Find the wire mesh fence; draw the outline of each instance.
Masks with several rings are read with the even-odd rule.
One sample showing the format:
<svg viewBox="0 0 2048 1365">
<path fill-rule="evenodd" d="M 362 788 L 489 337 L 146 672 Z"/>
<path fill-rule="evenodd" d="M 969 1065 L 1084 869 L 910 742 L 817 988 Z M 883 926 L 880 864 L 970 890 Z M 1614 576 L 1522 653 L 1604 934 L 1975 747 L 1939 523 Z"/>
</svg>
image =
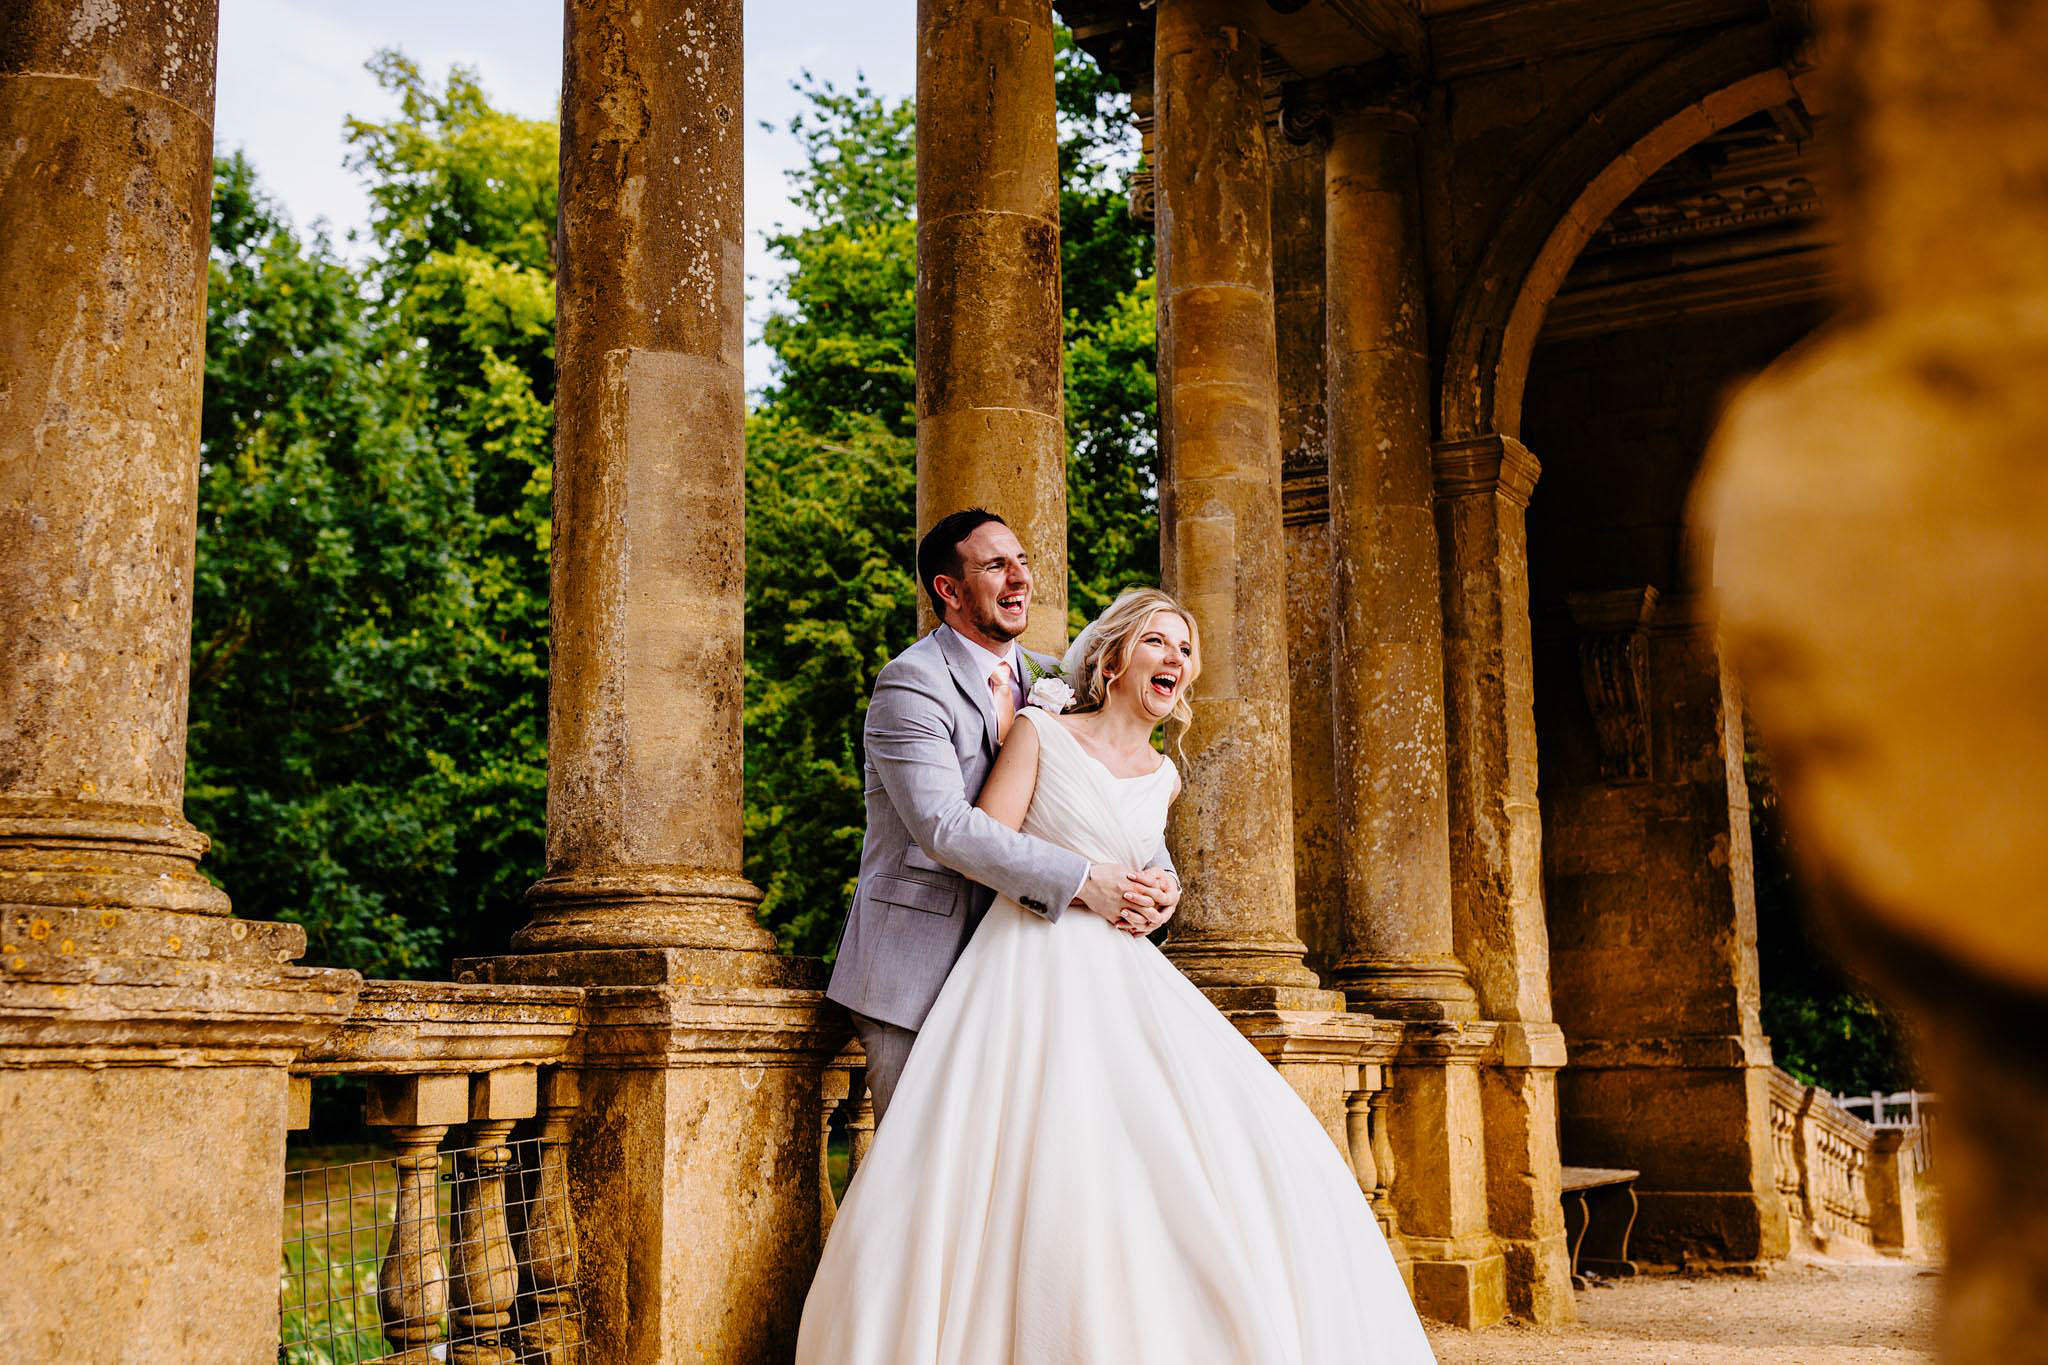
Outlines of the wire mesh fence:
<svg viewBox="0 0 2048 1365">
<path fill-rule="evenodd" d="M 559 1182 L 543 1180 L 543 1143 L 531 1138 L 444 1150 L 400 1140 L 398 1155 L 323 1165 L 287 1172 L 280 1292 L 280 1365 L 358 1365 L 367 1362 L 453 1362 L 457 1365 L 584 1365 L 584 1333 L 573 1237 Z"/>
</svg>

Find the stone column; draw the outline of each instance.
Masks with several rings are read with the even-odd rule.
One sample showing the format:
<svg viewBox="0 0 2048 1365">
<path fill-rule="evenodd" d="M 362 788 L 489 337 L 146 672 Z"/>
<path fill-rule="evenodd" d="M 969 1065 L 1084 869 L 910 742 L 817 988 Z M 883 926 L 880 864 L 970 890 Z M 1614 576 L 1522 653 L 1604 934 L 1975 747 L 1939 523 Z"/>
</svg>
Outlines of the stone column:
<svg viewBox="0 0 2048 1365">
<path fill-rule="evenodd" d="M 1454 950 L 1443 690 L 1443 633 L 1432 495 L 1428 372 L 1415 114 L 1399 100 L 1376 106 L 1347 101 L 1335 109 L 1326 167 L 1330 488 L 1337 650 L 1332 676 L 1340 818 L 1345 830 L 1346 934 L 1335 978 L 1355 1007 L 1406 1018 L 1467 1019 L 1477 1017 L 1476 995 Z"/>
<path fill-rule="evenodd" d="M 228 899 L 196 870 L 207 841 L 182 816 L 211 174 L 216 5 L 23 0 L 0 26 L 0 532 L 0 1120 L 9 1190 L 0 1218 L 10 1273 L 0 1278 L 0 1323 L 10 1354 L 29 1359 L 267 1359 L 275 1352 L 277 1253 L 289 1058 L 353 1003 L 355 974 L 284 967 L 304 949 L 303 929 L 232 920 Z"/>
<path fill-rule="evenodd" d="M 557 424 L 551 588 L 547 876 L 528 893 L 534 916 L 513 940 L 522 950 L 649 947 L 768 953 L 773 943 L 752 917 L 759 895 L 741 872 L 744 429 L 740 11 L 736 3 L 628 5 L 574 0 L 567 7 L 561 162 Z"/>
<path fill-rule="evenodd" d="M 1204 665 L 1193 699 L 1196 721 L 1184 741 L 1184 795 L 1175 808 L 1170 838 L 1187 890 L 1167 948 L 1178 966 L 1224 1008 L 1327 1009 L 1341 1005 L 1306 968 L 1295 928 L 1285 591 L 1268 153 L 1257 37 L 1223 0 L 1161 0 L 1156 21 L 1155 156 L 1159 266 L 1162 550 L 1167 587 L 1197 615 Z"/>
<path fill-rule="evenodd" d="M 919 0 L 917 78 L 917 520 L 920 534 L 943 515 L 970 506 L 985 506 L 1008 520 L 1031 558 L 1036 601 L 1025 644 L 1056 654 L 1066 649 L 1067 555 L 1061 280 L 1052 18 L 1049 0 Z M 922 597 L 919 619 L 926 630 L 935 624 Z"/>
<path fill-rule="evenodd" d="M 1419 1307 L 1432 1316 L 1471 1327 L 1497 1321 L 1506 1310 L 1504 1263 L 1489 1229 L 1480 1062 L 1497 1040 L 1496 1030 L 1477 1024 L 1478 1000 L 1454 949 L 1443 699 L 1443 629 L 1434 520 L 1416 114 L 1398 91 L 1382 101 L 1343 98 L 1334 109 L 1325 168 L 1330 510 L 1335 634 L 1331 687 L 1344 896 L 1343 950 L 1333 974 L 1354 1009 L 1416 1021 L 1392 1082 L 1393 1137 L 1401 1175 L 1393 1187 Z"/>
<path fill-rule="evenodd" d="M 1482 1073 L 1490 1218 L 1507 1260 L 1508 1307 L 1516 1316 L 1548 1324 L 1575 1318 L 1560 1197 L 1555 1076 L 1565 1057 L 1563 1031 L 1552 1021 L 1547 930 L 1543 900 L 1525 510 L 1540 470 L 1534 456 L 1510 437 L 1439 443 L 1434 458 L 1443 594 L 1454 940 L 1460 956 L 1470 967 L 1483 1016 L 1502 1022 L 1500 1055 Z"/>
<path fill-rule="evenodd" d="M 523 955 L 458 965 L 474 978 L 588 986 L 583 1085 L 571 1146 L 591 1351 L 605 1361 L 786 1358 L 818 1247 L 818 1069 L 836 1043 L 819 1025 L 816 964 L 780 957 L 753 917 L 758 894 L 742 875 L 743 376 L 742 7 L 740 0 L 567 0 L 564 65 L 547 875 L 532 891 L 533 919 L 513 940 Z"/>
</svg>

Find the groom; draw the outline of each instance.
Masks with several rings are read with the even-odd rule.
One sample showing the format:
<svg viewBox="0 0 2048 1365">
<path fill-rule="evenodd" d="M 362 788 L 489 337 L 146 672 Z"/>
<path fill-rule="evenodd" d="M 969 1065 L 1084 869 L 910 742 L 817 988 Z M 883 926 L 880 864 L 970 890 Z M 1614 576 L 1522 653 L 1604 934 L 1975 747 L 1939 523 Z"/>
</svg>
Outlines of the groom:
<svg viewBox="0 0 2048 1365">
<path fill-rule="evenodd" d="M 1147 870 L 1087 862 L 1080 854 L 1011 830 L 972 805 L 1028 689 L 1025 652 L 1015 642 L 1027 626 L 1033 583 L 1023 546 L 999 516 L 970 508 L 942 518 L 918 544 L 918 574 L 942 625 L 887 664 L 879 675 L 864 727 L 867 824 L 859 876 L 826 996 L 849 1009 L 866 1053 L 868 1085 L 878 1122 L 886 1110 L 916 1034 L 975 928 L 998 892 L 1051 922 L 1072 904 L 1131 932 L 1149 932 L 1167 919 L 1180 899 L 1179 885 L 1163 843 Z M 1030 654 L 1030 664 L 1042 674 L 1054 661 Z"/>
</svg>

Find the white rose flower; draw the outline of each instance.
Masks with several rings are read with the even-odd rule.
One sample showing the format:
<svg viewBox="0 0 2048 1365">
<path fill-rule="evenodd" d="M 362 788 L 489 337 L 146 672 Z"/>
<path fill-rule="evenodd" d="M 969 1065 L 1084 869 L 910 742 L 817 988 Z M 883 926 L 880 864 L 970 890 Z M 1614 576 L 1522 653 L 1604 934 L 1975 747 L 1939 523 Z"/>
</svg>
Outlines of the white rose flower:
<svg viewBox="0 0 2048 1365">
<path fill-rule="evenodd" d="M 1074 704 L 1076 694 L 1071 686 L 1058 677 L 1046 676 L 1039 679 L 1032 684 L 1027 697 L 1027 705 L 1035 706 L 1055 714 L 1063 712 Z"/>
</svg>

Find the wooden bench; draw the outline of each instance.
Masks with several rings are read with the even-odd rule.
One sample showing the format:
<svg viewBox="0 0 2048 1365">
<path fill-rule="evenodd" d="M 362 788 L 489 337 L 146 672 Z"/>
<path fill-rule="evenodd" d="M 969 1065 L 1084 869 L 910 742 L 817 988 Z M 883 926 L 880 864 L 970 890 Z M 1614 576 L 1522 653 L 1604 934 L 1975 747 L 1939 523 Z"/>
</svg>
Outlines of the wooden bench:
<svg viewBox="0 0 2048 1365">
<path fill-rule="evenodd" d="M 1639 1206 L 1633 1186 L 1640 1173 L 1629 1169 L 1564 1166 L 1562 1170 L 1562 1193 L 1572 1277 L 1575 1288 L 1585 1288 L 1585 1275 L 1633 1276 L 1638 1270 L 1628 1258 L 1628 1242 Z M 1600 1232 L 1593 1236 L 1593 1256 L 1584 1256 L 1585 1244 L 1594 1226 L 1596 1205 L 1599 1211 Z"/>
</svg>

